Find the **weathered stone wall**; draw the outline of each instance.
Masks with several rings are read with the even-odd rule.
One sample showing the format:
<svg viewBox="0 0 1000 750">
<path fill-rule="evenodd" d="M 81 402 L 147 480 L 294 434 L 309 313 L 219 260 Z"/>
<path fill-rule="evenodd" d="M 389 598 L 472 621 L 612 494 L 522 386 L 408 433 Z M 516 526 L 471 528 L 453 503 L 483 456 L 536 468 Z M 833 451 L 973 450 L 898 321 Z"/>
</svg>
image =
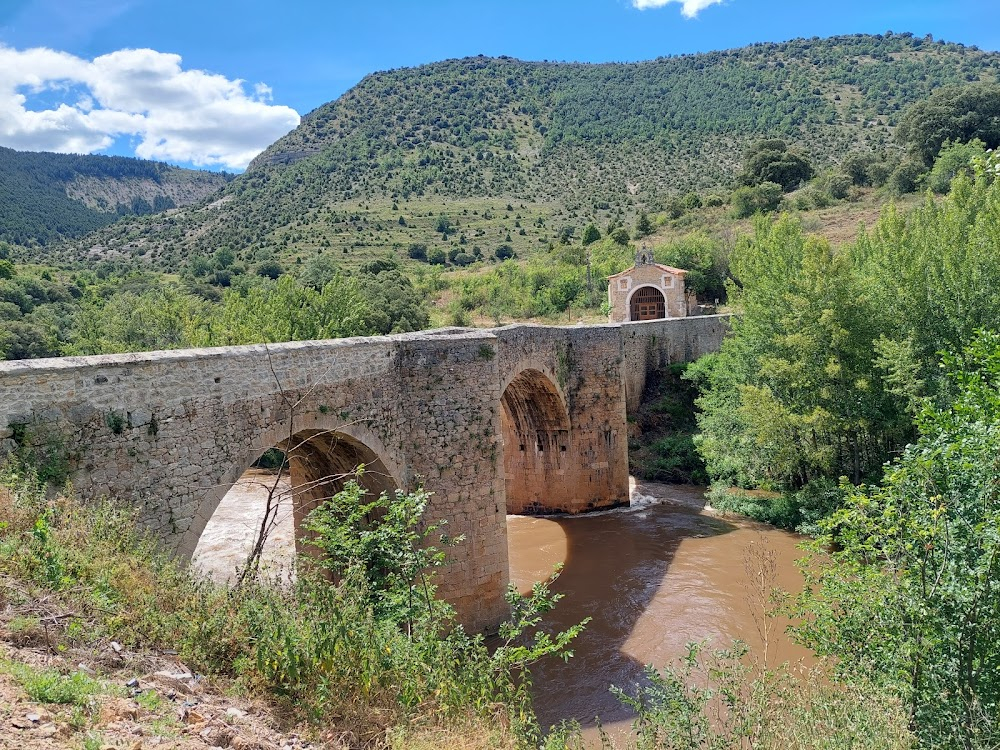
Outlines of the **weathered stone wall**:
<svg viewBox="0 0 1000 750">
<path fill-rule="evenodd" d="M 717 352 L 728 329 L 729 315 L 709 315 L 672 319 L 626 323 L 621 325 L 624 354 L 623 376 L 627 409 L 629 413 L 634 413 L 639 407 L 648 375 L 669 364 L 694 361 L 705 354 Z"/>
<path fill-rule="evenodd" d="M 494 339 L 488 332 L 435 335 L 428 334 L 246 347 L 0 363 L 0 437 L 10 450 L 16 440 L 69 458 L 74 486 L 81 496 L 108 495 L 136 504 L 142 522 L 183 558 L 190 558 L 203 529 L 223 496 L 249 465 L 270 447 L 317 436 L 333 452 L 356 440 L 377 456 L 390 476 L 385 484 L 409 490 L 422 482 L 433 494 L 429 516 L 449 519 L 449 531 L 470 541 L 453 549 L 454 564 L 441 581 L 441 593 L 455 603 L 471 628 L 494 624 L 502 617 L 507 565 L 497 409 L 499 396 L 495 362 L 483 358 L 480 349 Z"/>
<path fill-rule="evenodd" d="M 110 495 L 137 505 L 140 521 L 185 559 L 190 557 L 207 522 L 232 484 L 268 447 L 292 448 L 293 488 L 327 477 L 362 459 L 370 462 L 366 483 L 374 490 L 423 486 L 433 493 L 429 517 L 449 520 L 449 532 L 467 539 L 451 551 L 452 561 L 440 579 L 440 593 L 455 605 L 469 629 L 493 628 L 503 617 L 508 568 L 505 516 L 507 510 L 576 512 L 628 502 L 626 408 L 637 406 L 648 372 L 666 363 L 687 360 L 717 349 L 726 328 L 724 316 L 709 316 L 622 325 L 562 327 L 518 326 L 479 331 L 455 329 L 387 337 L 0 363 L 0 453 L 28 447 L 47 460 L 66 460 L 75 489 L 82 496 Z M 336 481 L 296 497 L 298 519 L 318 496 L 328 495 Z"/>
</svg>

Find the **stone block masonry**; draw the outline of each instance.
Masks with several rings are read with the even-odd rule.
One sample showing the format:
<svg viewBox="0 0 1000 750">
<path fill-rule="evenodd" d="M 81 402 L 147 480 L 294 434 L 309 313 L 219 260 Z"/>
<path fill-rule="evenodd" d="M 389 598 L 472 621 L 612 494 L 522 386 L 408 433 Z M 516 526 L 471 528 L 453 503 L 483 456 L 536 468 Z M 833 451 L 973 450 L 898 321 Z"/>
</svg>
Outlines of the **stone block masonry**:
<svg viewBox="0 0 1000 750">
<path fill-rule="evenodd" d="M 450 329 L 385 337 L 8 362 L 0 362 L 0 453 L 29 447 L 44 460 L 64 462 L 80 497 L 109 495 L 137 505 L 140 521 L 183 559 L 189 559 L 208 520 L 229 488 L 266 449 L 279 446 L 290 453 L 297 522 L 318 501 L 339 488 L 343 473 L 361 461 L 366 462 L 365 486 L 372 491 L 411 490 L 421 485 L 433 493 L 428 517 L 448 520 L 451 535 L 464 535 L 466 541 L 450 550 L 451 562 L 439 579 L 441 595 L 455 605 L 464 624 L 472 630 L 492 629 L 504 618 L 508 567 L 505 516 L 507 512 L 579 512 L 628 502 L 626 405 L 638 405 L 647 373 L 669 362 L 688 361 L 717 348 L 727 327 L 723 315 L 618 325 L 557 327 L 515 325 L 491 330 Z"/>
</svg>

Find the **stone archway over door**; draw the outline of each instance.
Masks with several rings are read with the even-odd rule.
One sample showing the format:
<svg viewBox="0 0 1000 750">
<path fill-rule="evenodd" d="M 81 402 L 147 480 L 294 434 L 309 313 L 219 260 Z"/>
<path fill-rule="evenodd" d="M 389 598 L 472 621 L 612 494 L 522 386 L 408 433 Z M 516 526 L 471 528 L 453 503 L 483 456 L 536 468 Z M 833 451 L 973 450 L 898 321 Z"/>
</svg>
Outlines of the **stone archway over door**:
<svg viewBox="0 0 1000 750">
<path fill-rule="evenodd" d="M 653 286 L 643 286 L 636 290 L 630 301 L 630 321 L 640 321 L 662 319 L 666 317 L 666 306 L 664 294 Z"/>
<path fill-rule="evenodd" d="M 567 486 L 567 466 L 569 462 L 570 422 L 566 407 L 555 385 L 541 371 L 529 369 L 523 371 L 510 382 L 502 396 L 501 421 L 504 449 L 504 463 L 507 512 L 515 514 L 549 512 L 566 509 L 559 496 L 572 488 Z"/>
</svg>

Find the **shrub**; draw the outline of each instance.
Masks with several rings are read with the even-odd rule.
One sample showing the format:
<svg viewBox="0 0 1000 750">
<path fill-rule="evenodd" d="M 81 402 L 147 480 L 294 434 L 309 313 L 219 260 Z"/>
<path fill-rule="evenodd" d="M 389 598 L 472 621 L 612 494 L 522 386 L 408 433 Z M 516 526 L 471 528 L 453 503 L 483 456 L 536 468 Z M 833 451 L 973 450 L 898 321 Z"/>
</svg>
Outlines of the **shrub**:
<svg viewBox="0 0 1000 750">
<path fill-rule="evenodd" d="M 92 638 L 113 638 L 132 647 L 171 647 L 185 663 L 202 674 L 237 678 L 243 689 L 283 699 L 299 713 L 312 717 L 336 714 L 339 729 L 355 732 L 365 744 L 385 735 L 389 726 L 501 723 L 524 742 L 537 742 L 538 733 L 528 695 L 528 665 L 547 654 L 563 654 L 582 626 L 552 634 L 539 629 L 540 617 L 560 598 L 540 583 L 528 598 L 507 592 L 513 615 L 493 648 L 456 625 L 451 606 L 434 598 L 433 568 L 441 562 L 440 552 L 424 542 L 443 527 L 423 520 L 427 494 L 365 497 L 355 482 L 331 499 L 332 507 L 310 521 L 337 581 L 318 576 L 315 566 L 303 566 L 293 587 L 277 587 L 251 578 L 235 590 L 211 583 L 162 555 L 155 541 L 137 529 L 135 511 L 106 500 L 84 506 L 67 497 L 49 502 L 41 485 L 30 471 L 7 469 L 0 484 L 12 487 L 9 503 L 0 504 L 0 575 L 32 585 L 33 591 L 75 612 Z M 80 673 L 68 675 L 25 669 L 19 678 L 37 701 L 81 703 L 100 686 Z M 381 517 L 379 524 L 362 517 L 359 508 Z"/>
<path fill-rule="evenodd" d="M 0 661 L 0 671 L 11 675 L 20 684 L 31 699 L 41 703 L 74 705 L 86 708 L 93 696 L 109 692 L 107 688 L 100 682 L 79 671 L 65 675 L 54 669 L 35 668 L 21 663 Z"/>
<path fill-rule="evenodd" d="M 735 189 L 731 197 L 731 201 L 735 218 L 747 218 L 758 213 L 767 213 L 776 211 L 781 201 L 783 192 L 781 186 L 772 182 L 764 182 L 755 186 L 746 186 Z"/>
<path fill-rule="evenodd" d="M 899 196 L 914 192 L 917 188 L 918 183 L 925 170 L 924 166 L 918 161 L 907 161 L 900 164 L 891 174 L 886 183 L 886 190 L 892 195 Z"/>
</svg>

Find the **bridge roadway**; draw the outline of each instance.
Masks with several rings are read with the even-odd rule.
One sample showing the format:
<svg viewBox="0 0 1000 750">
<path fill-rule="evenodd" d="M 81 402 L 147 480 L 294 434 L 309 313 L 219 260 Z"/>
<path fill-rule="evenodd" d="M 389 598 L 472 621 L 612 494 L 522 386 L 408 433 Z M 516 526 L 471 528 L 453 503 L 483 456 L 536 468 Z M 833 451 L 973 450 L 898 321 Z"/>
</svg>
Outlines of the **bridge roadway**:
<svg viewBox="0 0 1000 750">
<path fill-rule="evenodd" d="M 230 487 L 265 450 L 278 446 L 289 453 L 297 527 L 311 506 L 340 487 L 341 476 L 362 462 L 368 466 L 362 481 L 370 491 L 410 490 L 421 484 L 433 494 L 428 513 L 431 519 L 447 519 L 450 535 L 464 534 L 466 541 L 450 550 L 450 564 L 439 577 L 439 593 L 456 607 L 461 620 L 472 630 L 492 629 L 504 618 L 508 567 L 505 515 L 509 512 L 581 512 L 628 503 L 627 412 L 638 407 L 648 374 L 669 363 L 689 361 L 718 349 L 728 326 L 727 316 L 705 316 L 612 325 L 559 327 L 519 325 L 490 329 L 445 329 L 393 336 L 7 362 L 0 362 L 0 454 L 30 448 L 41 461 L 67 461 L 75 492 L 82 497 L 111 496 L 136 504 L 140 521 L 181 557 L 189 560 L 208 521 Z"/>
</svg>

